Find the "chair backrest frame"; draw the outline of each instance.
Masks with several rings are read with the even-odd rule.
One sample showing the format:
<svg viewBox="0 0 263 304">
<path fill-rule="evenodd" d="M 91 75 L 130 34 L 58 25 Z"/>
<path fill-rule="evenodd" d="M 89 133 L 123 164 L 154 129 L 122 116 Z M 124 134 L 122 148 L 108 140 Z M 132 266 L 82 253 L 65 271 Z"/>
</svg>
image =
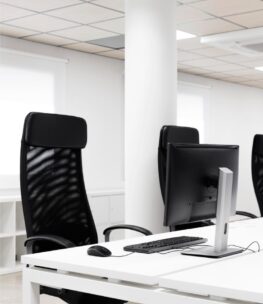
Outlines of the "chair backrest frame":
<svg viewBox="0 0 263 304">
<path fill-rule="evenodd" d="M 32 236 L 40 234 L 55 234 L 67 238 L 77 245 L 81 245 L 97 243 L 98 239 L 95 225 L 87 197 L 83 176 L 81 150 L 86 146 L 87 138 L 87 129 L 86 122 L 82 118 L 71 116 L 54 114 L 38 113 L 29 113 L 25 119 L 21 145 L 20 168 L 20 178 L 22 202 L 27 234 L 27 236 Z"/>
<path fill-rule="evenodd" d="M 253 185 L 258 204 L 261 216 L 263 216 L 263 135 L 257 133 L 254 137 L 252 149 L 251 162 L 251 168 Z"/>
<path fill-rule="evenodd" d="M 167 152 L 167 143 L 176 143 L 181 144 L 179 143 L 199 144 L 199 133 L 197 129 L 189 127 L 174 126 L 170 125 L 166 125 L 161 128 L 159 140 L 158 155 L 158 166 L 160 186 L 163 200 L 164 203 L 164 198 L 166 182 L 166 172 Z"/>
</svg>

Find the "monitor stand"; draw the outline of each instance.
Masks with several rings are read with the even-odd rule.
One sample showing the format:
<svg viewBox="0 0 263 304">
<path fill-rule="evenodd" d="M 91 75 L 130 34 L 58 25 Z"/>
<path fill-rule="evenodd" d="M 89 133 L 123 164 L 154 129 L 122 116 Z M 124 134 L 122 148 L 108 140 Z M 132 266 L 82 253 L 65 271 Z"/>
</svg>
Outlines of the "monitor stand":
<svg viewBox="0 0 263 304">
<path fill-rule="evenodd" d="M 231 211 L 232 195 L 233 172 L 226 168 L 219 168 L 219 178 L 218 197 L 217 201 L 216 224 L 215 243 L 214 247 L 208 247 L 200 248 L 182 252 L 183 255 L 187 255 L 204 257 L 215 258 L 220 258 L 240 253 L 244 250 L 243 249 L 233 248 L 228 247 L 227 243 L 228 241 L 228 224 Z"/>
</svg>

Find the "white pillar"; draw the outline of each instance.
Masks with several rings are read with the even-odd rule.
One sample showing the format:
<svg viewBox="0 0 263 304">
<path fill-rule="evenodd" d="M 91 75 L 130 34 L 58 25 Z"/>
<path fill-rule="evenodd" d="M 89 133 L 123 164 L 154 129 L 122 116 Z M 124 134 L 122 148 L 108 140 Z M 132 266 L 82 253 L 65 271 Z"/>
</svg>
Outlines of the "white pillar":
<svg viewBox="0 0 263 304">
<path fill-rule="evenodd" d="M 125 217 L 126 223 L 139 225 L 149 229 L 155 233 L 164 231 L 163 222 L 163 214 L 164 210 L 159 183 L 157 159 L 159 133 L 162 126 L 166 124 L 175 124 L 177 68 L 176 33 L 176 0 L 126 0 L 126 52 L 125 85 L 125 187 L 126 192 Z"/>
</svg>

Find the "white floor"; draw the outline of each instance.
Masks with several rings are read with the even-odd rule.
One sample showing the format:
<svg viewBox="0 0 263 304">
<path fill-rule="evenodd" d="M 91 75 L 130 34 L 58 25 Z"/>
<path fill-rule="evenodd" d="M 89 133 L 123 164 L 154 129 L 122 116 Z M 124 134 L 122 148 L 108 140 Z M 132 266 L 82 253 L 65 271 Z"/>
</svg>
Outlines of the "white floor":
<svg viewBox="0 0 263 304">
<path fill-rule="evenodd" d="M 6 275 L 1 275 L 0 278 L 0 304 L 22 304 L 22 272 L 14 274 Z M 65 302 L 53 297 L 50 297 L 45 295 L 41 295 L 41 299 L 40 304 L 64 304 Z"/>
</svg>

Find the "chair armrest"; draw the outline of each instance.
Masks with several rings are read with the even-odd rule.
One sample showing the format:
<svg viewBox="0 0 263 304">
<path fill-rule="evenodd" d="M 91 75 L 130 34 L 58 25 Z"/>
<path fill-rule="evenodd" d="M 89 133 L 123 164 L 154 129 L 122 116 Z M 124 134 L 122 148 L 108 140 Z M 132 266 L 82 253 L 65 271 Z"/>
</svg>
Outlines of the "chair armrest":
<svg viewBox="0 0 263 304">
<path fill-rule="evenodd" d="M 47 242 L 54 243 L 61 246 L 61 247 L 66 248 L 76 247 L 76 245 L 72 242 L 69 240 L 59 236 L 55 235 L 35 235 L 37 236 L 32 236 L 26 239 L 24 246 L 26 246 L 28 254 L 29 253 L 33 253 L 33 246 L 34 242 L 44 241 Z"/>
<path fill-rule="evenodd" d="M 254 218 L 258 218 L 259 217 L 251 213 L 243 211 L 236 211 L 236 215 L 239 215 L 248 217 L 254 219 Z"/>
<path fill-rule="evenodd" d="M 105 242 L 108 242 L 110 238 L 110 233 L 114 230 L 121 229 L 125 229 L 135 231 L 143 234 L 147 236 L 148 235 L 152 235 L 152 232 L 144 228 L 138 226 L 132 225 L 123 224 L 119 225 L 115 225 L 107 228 L 103 231 L 103 233 L 105 237 Z"/>
</svg>

